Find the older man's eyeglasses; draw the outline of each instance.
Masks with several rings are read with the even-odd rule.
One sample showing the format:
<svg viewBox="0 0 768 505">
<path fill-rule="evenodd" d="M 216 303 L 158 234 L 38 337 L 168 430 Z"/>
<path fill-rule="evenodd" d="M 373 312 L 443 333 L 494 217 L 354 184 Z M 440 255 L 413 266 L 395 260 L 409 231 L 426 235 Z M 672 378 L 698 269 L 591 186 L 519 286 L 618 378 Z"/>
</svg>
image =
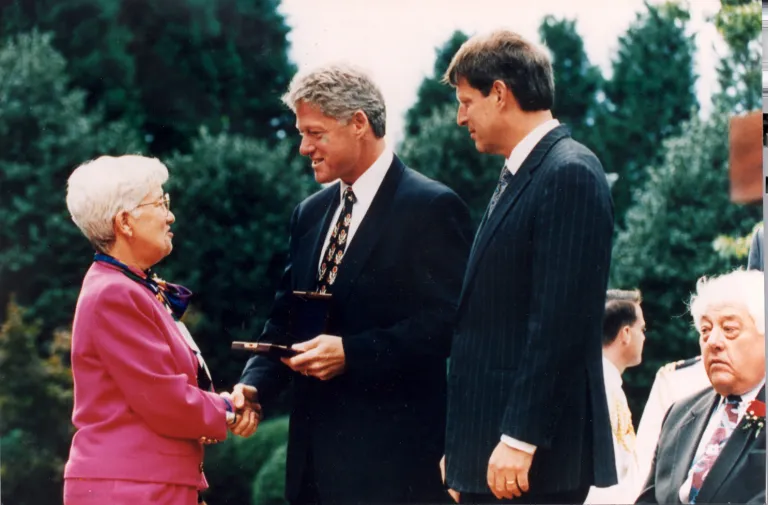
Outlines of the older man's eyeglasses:
<svg viewBox="0 0 768 505">
<path fill-rule="evenodd" d="M 134 209 L 141 207 L 150 205 L 155 206 L 161 206 L 159 205 L 165 206 L 166 212 L 170 212 L 170 197 L 168 193 L 165 193 L 159 200 L 152 202 L 137 205 Z"/>
</svg>

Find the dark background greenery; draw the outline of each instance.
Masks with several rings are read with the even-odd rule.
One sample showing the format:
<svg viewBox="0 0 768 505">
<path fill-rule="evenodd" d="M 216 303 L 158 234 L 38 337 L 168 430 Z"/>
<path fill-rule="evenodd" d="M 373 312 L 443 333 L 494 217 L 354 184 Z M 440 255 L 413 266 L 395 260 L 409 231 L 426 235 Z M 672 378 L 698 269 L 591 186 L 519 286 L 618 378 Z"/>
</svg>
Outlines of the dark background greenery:
<svg viewBox="0 0 768 505">
<path fill-rule="evenodd" d="M 68 217 L 64 201 L 66 179 L 77 164 L 101 154 L 142 153 L 159 157 L 168 164 L 178 239 L 174 253 L 155 268 L 163 277 L 189 286 L 197 295 L 186 319 L 214 371 L 217 388 L 227 389 L 236 381 L 246 358 L 230 353 L 229 342 L 257 336 L 264 321 L 285 256 L 289 216 L 295 204 L 317 188 L 305 161 L 297 156 L 292 114 L 278 101 L 297 68 L 288 56 L 288 29 L 275 0 L 180 0 L 157 2 L 142 0 L 0 0 L 0 322 L 0 427 L 2 502 L 9 505 L 61 503 L 62 471 L 71 439 L 72 386 L 68 358 L 71 319 L 82 276 L 90 263 L 90 247 Z M 699 353 L 684 305 L 699 275 L 720 273 L 745 263 L 742 253 L 725 253 L 712 247 L 719 236 L 746 236 L 761 217 L 760 207 L 734 205 L 728 201 L 728 116 L 760 107 L 760 3 L 744 0 L 722 0 L 722 9 L 712 20 L 730 47 L 718 64 L 719 87 L 710 116 L 699 117 L 693 66 L 695 46 L 686 29 L 690 14 L 676 2 L 645 6 L 619 41 L 608 76 L 589 61 L 575 20 L 545 16 L 538 33 L 552 54 L 556 80 L 555 115 L 571 127 L 574 137 L 595 151 L 608 172 L 619 175 L 613 189 L 617 218 L 611 287 L 642 289 L 649 331 L 644 364 L 627 372 L 625 385 L 636 422 L 658 366 Z M 456 127 L 454 90 L 438 82 L 450 59 L 469 34 L 454 32 L 436 52 L 433 74 L 421 83 L 417 100 L 406 115 L 405 138 L 396 150 L 412 167 L 451 186 L 466 200 L 478 222 L 498 177 L 502 160 L 478 154 L 464 131 Z M 287 405 L 273 409 L 253 439 L 230 439 L 207 450 L 210 505 L 282 503 Z"/>
</svg>

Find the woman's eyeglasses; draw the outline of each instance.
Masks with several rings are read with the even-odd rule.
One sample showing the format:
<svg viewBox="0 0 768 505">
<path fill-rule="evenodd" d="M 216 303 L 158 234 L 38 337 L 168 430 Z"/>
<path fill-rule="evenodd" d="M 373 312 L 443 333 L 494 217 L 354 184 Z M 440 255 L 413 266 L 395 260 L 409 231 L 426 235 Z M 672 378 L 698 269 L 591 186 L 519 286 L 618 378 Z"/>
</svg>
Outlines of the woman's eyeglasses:
<svg viewBox="0 0 768 505">
<path fill-rule="evenodd" d="M 144 206 L 150 205 L 157 206 L 161 205 L 165 207 L 166 212 L 170 212 L 170 197 L 168 193 L 165 193 L 159 200 L 152 202 L 137 205 L 134 209 Z"/>
</svg>

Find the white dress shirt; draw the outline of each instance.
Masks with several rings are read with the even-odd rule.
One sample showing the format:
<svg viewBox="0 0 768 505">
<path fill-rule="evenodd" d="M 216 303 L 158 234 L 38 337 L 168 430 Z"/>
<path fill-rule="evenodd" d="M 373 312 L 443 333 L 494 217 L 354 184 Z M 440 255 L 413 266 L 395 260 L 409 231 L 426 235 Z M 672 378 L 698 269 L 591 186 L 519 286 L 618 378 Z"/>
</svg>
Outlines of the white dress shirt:
<svg viewBox="0 0 768 505">
<path fill-rule="evenodd" d="M 584 504 L 625 504 L 634 503 L 637 497 L 636 489 L 638 480 L 642 478 L 639 474 L 639 469 L 636 452 L 636 443 L 632 448 L 620 443 L 617 437 L 619 429 L 619 405 L 626 405 L 626 397 L 622 387 L 623 383 L 619 369 L 609 360 L 603 357 L 604 379 L 611 423 L 613 445 L 614 449 L 616 470 L 618 481 L 616 485 L 604 488 L 591 487 Z"/>
<path fill-rule="evenodd" d="M 535 147 L 543 138 L 544 136 L 560 124 L 557 119 L 551 119 L 539 125 L 530 132 L 514 147 L 506 161 L 506 167 L 514 176 Z"/>
<path fill-rule="evenodd" d="M 693 462 L 697 461 L 702 454 L 720 423 L 722 416 L 724 415 L 725 397 L 721 397 L 716 408 L 711 415 L 694 456 Z M 738 411 L 737 426 L 740 422 L 745 414 L 750 402 L 756 398 L 760 388 L 766 383 L 764 379 L 757 387 L 741 396 L 741 401 L 738 407 Z M 681 487 L 678 495 L 682 503 L 689 503 L 689 498 L 692 484 L 693 474 L 693 466 L 689 470 L 686 480 Z"/>
<path fill-rule="evenodd" d="M 530 132 L 514 147 L 505 163 L 505 167 L 514 175 L 520 168 L 537 144 L 541 141 L 544 136 L 560 124 L 557 119 L 551 119 L 539 125 Z M 500 440 L 510 447 L 530 453 L 534 453 L 536 446 L 526 442 L 518 440 L 503 433 Z"/>
<path fill-rule="evenodd" d="M 371 204 L 387 172 L 393 161 L 394 155 L 393 151 L 386 147 L 377 159 L 351 186 L 357 201 L 353 205 L 352 215 L 349 227 L 346 249 L 348 251 L 352 240 Z M 318 258 L 318 271 L 319 271 L 323 256 L 328 246 L 335 223 L 338 219 L 343 207 L 343 198 L 344 192 L 349 185 L 340 180 L 340 203 L 334 214 Z"/>
</svg>

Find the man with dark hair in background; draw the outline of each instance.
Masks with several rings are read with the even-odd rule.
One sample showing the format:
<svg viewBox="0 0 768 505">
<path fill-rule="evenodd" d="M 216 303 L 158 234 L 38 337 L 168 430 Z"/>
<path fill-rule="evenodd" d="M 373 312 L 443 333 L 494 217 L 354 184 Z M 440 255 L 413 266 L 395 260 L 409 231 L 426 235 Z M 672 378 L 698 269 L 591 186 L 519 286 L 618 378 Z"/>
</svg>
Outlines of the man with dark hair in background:
<svg viewBox="0 0 768 505">
<path fill-rule="evenodd" d="M 607 294 L 603 324 L 603 366 L 606 392 L 612 429 L 618 484 L 607 488 L 592 488 L 584 503 L 591 504 L 633 503 L 637 496 L 637 488 L 645 476 L 640 475 L 636 453 L 636 437 L 631 415 L 622 386 L 622 375 L 627 368 L 639 365 L 642 360 L 642 354 L 645 337 L 645 322 L 641 305 L 640 291 L 609 290 Z"/>
</svg>

